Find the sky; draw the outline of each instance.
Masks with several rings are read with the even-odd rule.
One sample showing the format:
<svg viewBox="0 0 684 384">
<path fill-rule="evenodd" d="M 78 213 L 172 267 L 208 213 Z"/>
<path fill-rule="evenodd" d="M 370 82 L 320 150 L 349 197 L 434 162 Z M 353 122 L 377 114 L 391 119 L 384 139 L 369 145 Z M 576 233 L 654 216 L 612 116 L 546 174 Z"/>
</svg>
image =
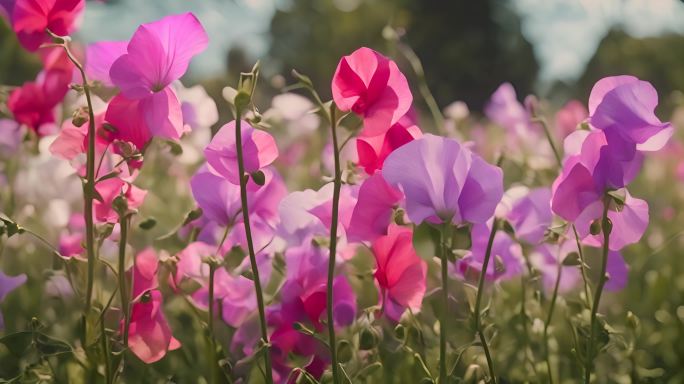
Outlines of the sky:
<svg viewBox="0 0 684 384">
<path fill-rule="evenodd" d="M 521 17 L 523 33 L 532 44 L 541 67 L 540 84 L 549 84 L 557 80 L 571 82 L 579 77 L 603 37 L 614 27 L 621 27 L 632 36 L 639 37 L 655 36 L 670 32 L 684 34 L 684 2 L 677 0 L 510 0 L 513 8 Z M 155 20 L 167 14 L 192 11 L 199 18 L 210 36 L 209 48 L 192 62 L 191 73 L 197 76 L 218 74 L 225 70 L 226 55 L 232 44 L 238 44 L 256 59 L 268 51 L 268 30 L 271 18 L 276 10 L 276 2 L 283 4 L 283 0 L 118 0 L 107 2 L 89 2 L 79 38 L 87 42 L 128 39 L 139 24 Z M 352 10 L 362 0 L 332 0 L 339 8 Z"/>
</svg>

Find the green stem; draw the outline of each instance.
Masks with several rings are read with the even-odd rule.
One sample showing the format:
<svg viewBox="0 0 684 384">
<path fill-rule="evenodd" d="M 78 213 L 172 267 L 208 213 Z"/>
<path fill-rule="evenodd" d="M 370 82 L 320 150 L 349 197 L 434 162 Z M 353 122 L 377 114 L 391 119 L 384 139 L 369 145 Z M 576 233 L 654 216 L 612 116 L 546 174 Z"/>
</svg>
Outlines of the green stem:
<svg viewBox="0 0 684 384">
<path fill-rule="evenodd" d="M 478 283 L 478 287 L 474 311 L 475 329 L 483 347 L 488 365 L 489 373 L 494 384 L 498 382 L 495 374 L 493 362 L 484 333 L 481 321 L 481 315 L 480 310 L 486 274 L 491 255 L 493 244 L 498 226 L 498 220 L 495 218 L 492 224 L 492 229 L 489 237 L 485 255 Z"/>
<path fill-rule="evenodd" d="M 120 232 L 119 250 L 118 261 L 118 270 L 119 290 L 124 323 L 123 336 L 124 349 L 128 347 L 129 326 L 130 320 L 130 301 L 128 284 L 126 276 L 125 264 L 126 254 L 126 247 L 128 234 L 129 220 L 126 213 L 119 218 Z"/>
<path fill-rule="evenodd" d="M 604 201 L 604 207 L 601 222 L 601 227 L 603 234 L 603 242 L 601 266 L 601 270 L 591 310 L 590 331 L 590 336 L 587 351 L 585 373 L 585 384 L 590 383 L 590 378 L 593 365 L 595 342 L 596 337 L 597 319 L 597 313 L 600 302 L 601 295 L 607 279 L 606 273 L 609 248 L 609 242 L 611 227 L 608 216 L 609 204 L 607 197 Z"/>
<path fill-rule="evenodd" d="M 102 343 L 103 353 L 106 357 L 104 360 L 105 364 L 105 376 L 107 384 L 112 384 L 113 381 L 109 358 L 110 355 L 108 339 L 107 340 L 105 329 L 105 322 L 100 320 L 100 327 L 101 327 L 100 331 L 102 335 L 101 338 Z"/>
<path fill-rule="evenodd" d="M 263 354 L 266 374 L 266 379 L 268 384 L 273 384 L 270 351 L 270 347 L 263 296 L 260 278 L 253 242 L 250 223 L 247 189 L 247 180 L 245 172 L 242 143 L 241 130 L 241 112 L 239 108 L 236 108 L 236 147 L 238 167 L 238 172 L 240 179 L 241 205 L 242 209 L 243 221 L 251 266 L 256 294 L 260 323 L 261 336 L 263 344 L 266 349 Z"/>
<path fill-rule="evenodd" d="M 210 356 L 209 358 L 211 366 L 210 371 L 210 383 L 214 384 L 218 383 L 218 375 L 217 368 L 218 368 L 216 352 L 216 341 L 214 335 L 214 285 L 216 266 L 213 262 L 209 264 L 209 284 L 208 301 L 209 305 L 208 312 L 208 326 L 210 337 Z"/>
<path fill-rule="evenodd" d="M 448 259 L 447 252 L 449 252 L 447 244 L 447 236 L 446 232 L 449 224 L 445 224 L 443 228 L 440 230 L 441 266 L 442 300 L 442 304 L 443 308 L 441 312 L 440 323 L 440 340 L 439 383 L 447 383 L 447 325 L 449 300 L 448 283 Z"/>
<path fill-rule="evenodd" d="M 334 182 L 332 206 L 332 215 L 330 227 L 330 241 L 326 299 L 327 321 L 332 368 L 333 384 L 339 384 L 339 369 L 337 359 L 334 320 L 333 307 L 334 299 L 333 284 L 336 261 L 337 241 L 337 232 L 339 217 L 339 204 L 341 185 L 341 178 L 340 157 L 337 134 L 337 121 L 335 115 L 336 106 L 333 103 L 330 108 L 331 124 L 331 134 L 333 143 L 334 157 Z"/>
<path fill-rule="evenodd" d="M 562 271 L 562 266 L 559 259 L 558 261 L 557 274 L 553 292 L 552 295 L 548 313 L 543 332 L 543 337 L 545 345 L 546 358 L 546 362 L 548 373 L 549 383 L 553 384 L 553 377 L 551 364 L 550 359 L 550 351 L 548 337 L 548 330 L 552 320 L 556 302 L 558 294 L 559 287 Z"/>
<path fill-rule="evenodd" d="M 420 59 L 410 46 L 399 41 L 397 43 L 398 49 L 407 60 L 411 66 L 417 78 L 418 82 L 419 90 L 437 126 L 437 131 L 442 131 L 445 129 L 444 118 L 434 97 L 430 90 L 426 80 L 424 68 Z"/>
</svg>

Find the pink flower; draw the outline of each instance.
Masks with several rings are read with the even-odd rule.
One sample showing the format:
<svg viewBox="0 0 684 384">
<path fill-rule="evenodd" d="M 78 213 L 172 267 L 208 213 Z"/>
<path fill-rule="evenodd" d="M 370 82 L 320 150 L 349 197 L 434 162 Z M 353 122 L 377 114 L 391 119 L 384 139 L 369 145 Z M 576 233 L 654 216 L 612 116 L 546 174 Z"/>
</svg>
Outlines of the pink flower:
<svg viewBox="0 0 684 384">
<path fill-rule="evenodd" d="M 358 154 L 358 163 L 367 173 L 372 175 L 375 171 L 381 169 L 385 160 L 390 153 L 396 149 L 409 142 L 422 136 L 422 130 L 407 116 L 403 117 L 386 132 L 382 134 L 374 136 L 368 136 L 364 130 L 356 141 L 356 146 Z"/>
<path fill-rule="evenodd" d="M 374 274 L 380 292 L 385 314 L 394 321 L 398 321 L 405 309 L 410 308 L 415 311 L 420 309 L 426 288 L 427 263 L 417 255 L 413 245 L 413 232 L 410 228 L 402 227 L 392 224 L 388 230 L 388 235 L 376 239 L 372 245 L 372 250 L 375 257 L 377 268 Z"/>
<path fill-rule="evenodd" d="M 159 285 L 158 283 L 157 274 L 159 263 L 157 255 L 154 249 L 149 247 L 137 254 L 135 258 L 134 265 L 132 269 L 132 277 L 133 285 L 131 295 L 132 300 L 136 301 L 146 292 L 152 290 L 157 289 Z"/>
<path fill-rule="evenodd" d="M 46 32 L 47 29 L 60 36 L 68 36 L 75 30 L 79 22 L 85 7 L 85 0 L 16 0 L 12 14 L 12 27 L 23 47 L 28 50 L 33 51 L 37 50 L 41 44 L 49 41 L 50 37 Z"/>
<path fill-rule="evenodd" d="M 527 191 L 524 195 L 512 199 L 510 210 L 506 213 L 505 217 L 512 225 L 515 231 L 515 236 L 531 244 L 536 244 L 541 242 L 547 229 L 551 226 L 552 220 L 552 214 L 550 205 L 551 197 L 551 189 L 542 187 Z M 511 189 L 505 194 L 508 195 Z"/>
<path fill-rule="evenodd" d="M 95 219 L 99 222 L 117 223 L 119 216 L 112 206 L 113 201 L 117 196 L 122 195 L 126 198 L 129 209 L 135 209 L 141 206 L 147 193 L 147 191 L 141 189 L 119 178 L 114 177 L 98 182 L 95 187 L 96 190 L 102 198 L 101 202 L 98 198 L 94 202 L 94 209 Z"/>
<path fill-rule="evenodd" d="M 144 295 L 137 301 L 133 303 L 132 307 L 129 330 L 129 348 L 139 359 L 148 364 L 155 362 L 161 359 L 166 355 L 167 351 L 178 349 L 181 345 L 179 341 L 173 337 L 171 330 L 165 317 L 162 308 L 162 295 L 160 291 L 156 290 L 151 290 L 148 296 Z"/>
<path fill-rule="evenodd" d="M 204 50 L 208 42 L 208 38 L 201 24 L 192 13 L 187 14 L 168 16 L 158 21 L 141 25 L 136 31 L 126 46 L 121 42 L 104 42 L 95 44 L 88 49 L 88 70 L 93 79 L 102 81 L 106 85 L 112 84 L 120 89 L 121 93 L 112 99 L 105 117 L 117 130 L 116 138 L 134 143 L 141 151 L 152 136 L 158 136 L 174 140 L 178 140 L 185 131 L 180 101 L 170 84 L 185 73 L 192 57 Z"/>
<path fill-rule="evenodd" d="M 240 184 L 237 162 L 237 155 L 235 139 L 236 135 L 236 125 L 234 120 L 220 128 L 205 150 L 205 154 L 208 163 L 217 173 L 236 185 Z M 245 173 L 251 174 L 271 164 L 278 157 L 278 149 L 272 136 L 266 132 L 252 127 L 246 121 L 242 121 L 241 126 L 242 147 Z"/>
<path fill-rule="evenodd" d="M 403 194 L 397 189 L 388 184 L 380 172 L 376 172 L 362 183 L 359 189 L 357 202 L 353 209 L 349 229 L 347 234 L 349 241 L 358 241 L 373 240 L 380 236 L 386 235 L 393 215 L 394 209 L 403 199 Z"/>
<path fill-rule="evenodd" d="M 559 134 L 564 138 L 576 130 L 579 124 L 583 122 L 588 116 L 588 112 L 582 103 L 576 100 L 572 100 L 567 103 L 556 113 L 555 120 L 555 126 Z"/>
<path fill-rule="evenodd" d="M 400 118 L 408 112 L 412 102 L 412 96 L 406 78 L 400 71 L 395 62 L 368 48 L 364 47 L 358 49 L 348 56 L 343 57 L 339 63 L 332 80 L 332 91 L 334 102 L 341 111 L 352 111 L 362 117 L 364 122 L 364 134 L 371 136 L 383 134 L 398 122 Z"/>
</svg>

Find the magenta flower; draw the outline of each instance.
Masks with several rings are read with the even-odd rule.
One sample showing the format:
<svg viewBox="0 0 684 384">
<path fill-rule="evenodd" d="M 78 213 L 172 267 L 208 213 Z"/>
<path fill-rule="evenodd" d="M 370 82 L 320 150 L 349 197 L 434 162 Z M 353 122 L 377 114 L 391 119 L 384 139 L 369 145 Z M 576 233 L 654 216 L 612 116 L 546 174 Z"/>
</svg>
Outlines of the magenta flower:
<svg viewBox="0 0 684 384">
<path fill-rule="evenodd" d="M 9 276 L 0 271 L 0 304 L 8 294 L 26 282 L 27 278 L 25 274 L 21 274 L 16 276 Z M 0 311 L 0 330 L 4 330 L 4 319 Z"/>
<path fill-rule="evenodd" d="M 426 287 L 427 264 L 417 254 L 413 246 L 413 232 L 410 228 L 402 227 L 392 224 L 388 230 L 388 235 L 376 239 L 372 245 L 372 250 L 375 257 L 377 267 L 374 274 L 379 290 L 384 313 L 391 319 L 397 322 L 407 307 L 415 311 L 420 310 Z"/>
<path fill-rule="evenodd" d="M 422 138 L 412 141 L 397 149 L 386 159 L 382 172 L 385 179 L 391 184 L 398 185 L 406 196 L 406 207 L 409 218 L 415 223 L 426 221 L 437 224 L 447 222 L 457 225 L 465 222 L 482 223 L 491 217 L 503 194 L 503 173 L 501 169 L 489 164 L 454 140 L 427 134 Z"/>
<path fill-rule="evenodd" d="M 50 37 L 45 30 L 49 29 L 52 32 L 60 36 L 67 36 L 74 32 L 79 22 L 85 7 L 85 0 L 16 0 L 12 12 L 12 26 L 22 46 L 29 51 L 35 51 L 44 43 L 49 41 Z"/>
<path fill-rule="evenodd" d="M 505 231 L 498 231 L 495 235 L 491 253 L 491 259 L 487 267 L 485 277 L 489 280 L 507 280 L 520 275 L 525 272 L 525 262 L 520 244 L 516 243 Z M 475 276 L 476 277 L 480 275 L 486 254 L 486 249 L 491 231 L 492 219 L 488 222 L 474 225 L 471 231 L 472 246 L 468 254 L 462 259 L 457 262 L 456 267 L 459 272 L 465 277 Z"/>
<path fill-rule="evenodd" d="M 673 126 L 668 122 L 662 123 L 653 112 L 658 104 L 657 90 L 648 82 L 643 81 L 633 76 L 623 76 L 605 77 L 596 83 L 592 89 L 589 99 L 589 121 L 592 126 L 605 132 L 609 141 L 617 140 L 623 148 L 635 148 L 641 151 L 656 151 L 662 148 L 673 134 Z"/>
<path fill-rule="evenodd" d="M 380 236 L 386 235 L 393 215 L 394 209 L 403 199 L 403 195 L 400 191 L 388 184 L 380 172 L 376 172 L 362 183 L 359 189 L 357 202 L 354 207 L 347 235 L 350 241 L 360 241 L 373 240 Z"/>
<path fill-rule="evenodd" d="M 235 185 L 239 185 L 240 181 L 238 172 L 237 155 L 235 139 L 236 135 L 236 125 L 234 120 L 220 128 L 204 151 L 208 164 L 219 174 Z M 274 139 L 269 133 L 252 127 L 246 121 L 242 121 L 241 126 L 242 147 L 245 171 L 249 174 L 256 172 L 269 165 L 278 157 L 278 149 Z"/>
<path fill-rule="evenodd" d="M 136 255 L 133 268 L 129 273 L 132 273 L 132 280 L 134 283 L 132 288 L 131 297 L 133 301 L 137 301 L 145 292 L 159 288 L 159 285 L 157 275 L 159 264 L 159 260 L 154 249 L 150 247 L 148 247 Z"/>
<path fill-rule="evenodd" d="M 384 133 L 400 120 L 408 111 L 412 102 L 412 96 L 406 79 L 397 66 L 395 62 L 368 48 L 362 47 L 340 60 L 332 80 L 332 91 L 334 102 L 341 111 L 352 111 L 363 118 L 365 135 L 376 136 Z"/>
<path fill-rule="evenodd" d="M 192 13 L 168 16 L 158 21 L 141 25 L 136 31 L 126 46 L 121 42 L 104 42 L 95 44 L 88 49 L 88 71 L 93 79 L 118 87 L 121 93 L 112 99 L 105 117 L 117 130 L 116 138 L 134 143 L 141 151 L 152 136 L 158 136 L 174 140 L 178 140 L 185 131 L 180 103 L 176 94 L 170 85 L 185 73 L 192 57 L 204 50 L 208 43 L 208 38 L 201 24 Z"/>
<path fill-rule="evenodd" d="M 158 361 L 166 355 L 167 351 L 178 349 L 181 345 L 179 341 L 173 337 L 171 330 L 165 317 L 162 308 L 162 295 L 160 291 L 156 290 L 151 290 L 148 296 L 143 295 L 138 301 L 133 302 L 131 313 L 129 331 L 129 348 L 139 359 L 148 364 Z"/>
<path fill-rule="evenodd" d="M 422 132 L 418 126 L 407 115 L 403 117 L 386 132 L 382 134 L 373 136 L 369 136 L 363 133 L 356 139 L 356 146 L 358 154 L 358 165 L 364 168 L 367 173 L 372 175 L 375 171 L 382 169 L 383 164 L 388 155 L 397 148 L 409 142 L 422 136 Z"/>
<path fill-rule="evenodd" d="M 97 182 L 95 188 L 103 200 L 96 199 L 94 202 L 94 209 L 95 219 L 99 222 L 117 223 L 119 218 L 118 214 L 114 209 L 112 205 L 115 198 L 120 195 L 124 196 L 128 204 L 128 209 L 135 209 L 141 206 L 147 193 L 147 191 L 141 189 L 128 182 L 116 177 Z"/>
<path fill-rule="evenodd" d="M 174 338 L 162 310 L 162 295 L 158 288 L 157 272 L 158 268 L 158 258 L 153 249 L 149 248 L 137 254 L 133 267 L 127 272 L 133 276 L 132 293 L 132 304 L 129 325 L 129 348 L 139 359 L 148 364 L 158 361 L 165 356 L 166 352 L 180 347 L 180 342 Z M 120 325 L 120 332 L 124 331 L 123 320 Z"/>
</svg>

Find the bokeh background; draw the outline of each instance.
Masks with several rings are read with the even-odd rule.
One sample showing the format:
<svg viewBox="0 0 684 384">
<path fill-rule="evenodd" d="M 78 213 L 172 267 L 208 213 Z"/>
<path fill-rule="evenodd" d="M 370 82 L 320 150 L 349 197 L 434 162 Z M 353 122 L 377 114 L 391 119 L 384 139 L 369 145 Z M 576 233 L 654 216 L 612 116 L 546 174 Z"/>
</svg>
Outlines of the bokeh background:
<svg viewBox="0 0 684 384">
<path fill-rule="evenodd" d="M 269 99 L 294 80 L 290 72 L 293 68 L 310 76 L 322 97 L 330 98 L 329 82 L 340 57 L 365 44 L 396 59 L 414 88 L 419 82 L 409 63 L 396 52 L 396 45 L 387 40 L 387 25 L 395 29 L 423 62 L 426 80 L 440 109 L 456 101 L 465 101 L 473 115 L 479 115 L 491 94 L 503 81 L 513 83 L 520 99 L 532 93 L 558 107 L 573 98 L 585 102 L 593 83 L 606 75 L 631 74 L 652 83 L 660 94 L 659 116 L 682 127 L 684 92 L 684 2 L 673 0 L 492 0 L 463 1 L 415 0 L 111 0 L 88 2 L 82 27 L 74 39 L 81 42 L 127 39 L 139 24 L 173 13 L 193 11 L 203 23 L 210 37 L 210 47 L 195 59 L 184 81 L 185 85 L 202 84 L 220 107 L 219 125 L 231 118 L 220 91 L 227 85 L 235 85 L 240 72 L 249 70 L 257 59 L 261 61 L 263 78 L 258 94 L 267 107 Z M 628 382 L 631 362 L 640 368 L 639 377 L 646 382 L 684 383 L 684 264 L 680 259 L 684 257 L 684 166 L 677 177 L 676 169 L 683 159 L 663 156 L 649 159 L 631 194 L 647 198 L 651 206 L 651 223 L 642 242 L 625 250 L 625 258 L 632 269 L 627 289 L 608 298 L 611 306 L 608 312 L 619 331 L 627 328 L 625 314 L 631 310 L 642 323 L 635 337 L 635 348 L 617 351 L 605 366 L 616 365 L 615 372 L 627 372 L 613 378 L 616 382 Z M 6 24 L 0 21 L 0 85 L 19 85 L 34 78 L 41 64 L 21 49 Z M 434 130 L 425 102 L 413 88 L 423 131 Z M 6 307 L 34 308 L 40 305 L 38 299 L 22 304 L 17 301 L 29 298 L 25 292 Z M 500 300 L 514 307 L 514 293 L 502 294 Z M 512 357 L 506 369 L 515 371 L 519 360 Z M 189 209 L 193 204 L 187 199 L 178 203 Z M 515 351 L 501 348 L 501 353 L 515 356 Z M 511 318 L 497 320 L 503 328 Z M 681 142 L 680 128 L 672 139 Z M 171 369 L 176 361 L 163 363 Z"/>
</svg>

